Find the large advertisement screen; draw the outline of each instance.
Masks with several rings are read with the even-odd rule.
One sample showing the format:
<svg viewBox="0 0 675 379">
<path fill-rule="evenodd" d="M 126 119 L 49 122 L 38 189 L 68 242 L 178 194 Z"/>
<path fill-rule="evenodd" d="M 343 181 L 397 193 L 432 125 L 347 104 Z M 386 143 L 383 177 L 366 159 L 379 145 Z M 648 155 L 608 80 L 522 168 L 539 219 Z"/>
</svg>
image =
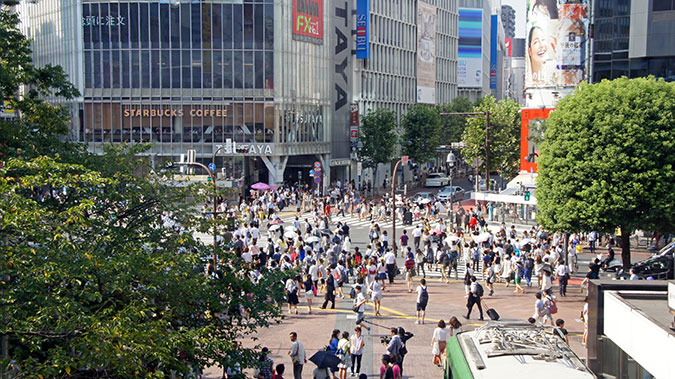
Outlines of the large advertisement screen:
<svg viewBox="0 0 675 379">
<path fill-rule="evenodd" d="M 482 30 L 483 18 L 482 9 L 464 8 L 459 8 L 459 35 L 458 58 L 458 69 L 457 78 L 459 87 L 472 87 L 481 88 L 483 84 L 482 81 L 483 72 L 482 55 Z"/>
<path fill-rule="evenodd" d="M 420 0 L 418 3 L 418 31 L 417 60 L 418 64 L 417 69 L 417 103 L 435 104 L 436 100 L 435 88 L 436 74 L 436 51 L 435 47 L 437 14 L 437 8 Z"/>
<path fill-rule="evenodd" d="M 528 7 L 526 61 L 526 87 L 575 86 L 584 79 L 584 69 L 586 57 L 586 47 L 588 24 L 587 12 L 588 8 L 588 0 L 528 0 Z"/>
<path fill-rule="evenodd" d="M 293 39 L 318 44 L 323 44 L 323 0 L 293 0 L 293 14 L 292 25 L 293 29 L 292 33 Z"/>
</svg>

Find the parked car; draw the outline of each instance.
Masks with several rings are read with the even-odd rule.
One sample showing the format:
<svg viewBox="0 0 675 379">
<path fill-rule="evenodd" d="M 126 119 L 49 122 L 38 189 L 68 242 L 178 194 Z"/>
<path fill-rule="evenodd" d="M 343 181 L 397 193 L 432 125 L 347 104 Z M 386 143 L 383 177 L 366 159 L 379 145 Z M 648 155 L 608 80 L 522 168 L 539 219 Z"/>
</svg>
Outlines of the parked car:
<svg viewBox="0 0 675 379">
<path fill-rule="evenodd" d="M 451 196 L 451 191 L 453 194 L 453 201 L 462 200 L 464 197 L 465 192 L 464 189 L 458 186 L 446 186 L 441 189 L 436 196 L 440 201 L 446 201 L 450 200 Z"/>
<path fill-rule="evenodd" d="M 432 173 L 427 175 L 427 177 L 425 185 L 427 187 L 441 187 L 445 186 L 449 184 L 449 179 L 445 174 L 441 173 Z"/>
<path fill-rule="evenodd" d="M 675 240 L 664 247 L 652 257 L 645 260 L 634 263 L 631 267 L 636 274 L 641 279 L 647 279 L 648 277 L 652 277 L 657 280 L 666 280 L 675 278 L 675 271 L 674 267 L 675 263 Z M 626 272 L 621 269 L 616 274 L 617 278 L 622 278 L 626 279 L 630 277 L 630 273 Z"/>
<path fill-rule="evenodd" d="M 416 194 L 413 196 L 412 200 L 415 204 L 426 203 L 432 202 L 436 200 L 436 196 L 433 193 L 429 192 L 420 192 Z"/>
</svg>

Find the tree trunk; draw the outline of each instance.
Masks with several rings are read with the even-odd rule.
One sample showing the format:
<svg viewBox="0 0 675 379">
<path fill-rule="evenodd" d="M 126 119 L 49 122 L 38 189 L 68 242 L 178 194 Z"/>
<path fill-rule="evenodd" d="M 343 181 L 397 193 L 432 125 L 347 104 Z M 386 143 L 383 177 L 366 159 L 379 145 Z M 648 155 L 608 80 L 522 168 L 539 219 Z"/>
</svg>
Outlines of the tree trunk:
<svg viewBox="0 0 675 379">
<path fill-rule="evenodd" d="M 624 272 L 629 272 L 631 265 L 630 241 L 630 235 L 629 231 L 622 226 L 621 228 L 620 226 L 622 247 L 621 254 L 623 264 Z"/>
</svg>

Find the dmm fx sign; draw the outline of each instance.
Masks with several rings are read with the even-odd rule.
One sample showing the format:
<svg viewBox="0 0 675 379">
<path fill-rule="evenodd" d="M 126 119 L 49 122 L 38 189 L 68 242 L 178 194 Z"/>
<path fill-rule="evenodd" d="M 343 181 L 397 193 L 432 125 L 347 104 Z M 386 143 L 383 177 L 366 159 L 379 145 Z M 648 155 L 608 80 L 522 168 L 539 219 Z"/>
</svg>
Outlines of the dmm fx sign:
<svg viewBox="0 0 675 379">
<path fill-rule="evenodd" d="M 215 148 L 220 154 L 225 155 L 252 156 L 270 156 L 274 155 L 273 144 L 259 143 L 238 143 L 227 138 L 225 145 L 216 145 Z"/>
<path fill-rule="evenodd" d="M 304 41 L 319 44 L 323 44 L 323 0 L 293 0 L 292 28 L 292 36 L 294 40 Z"/>
<path fill-rule="evenodd" d="M 215 107 L 206 108 L 201 106 L 173 108 L 168 107 L 154 106 L 145 107 L 141 106 L 126 106 L 123 111 L 124 117 L 182 117 L 186 115 L 193 117 L 227 117 L 228 115 L 227 108 L 215 106 Z"/>
</svg>

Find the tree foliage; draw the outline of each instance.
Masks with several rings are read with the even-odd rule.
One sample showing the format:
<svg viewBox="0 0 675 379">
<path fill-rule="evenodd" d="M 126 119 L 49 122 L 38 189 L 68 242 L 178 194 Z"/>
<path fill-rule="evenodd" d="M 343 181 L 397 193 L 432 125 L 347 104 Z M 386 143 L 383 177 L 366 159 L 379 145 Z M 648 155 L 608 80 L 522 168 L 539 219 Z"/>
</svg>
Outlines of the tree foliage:
<svg viewBox="0 0 675 379">
<path fill-rule="evenodd" d="M 208 246 L 193 238 L 193 231 L 221 227 L 222 221 L 207 221 L 194 210 L 212 194 L 212 187 L 196 186 L 181 188 L 170 187 L 153 171 L 136 169 L 145 162 L 137 155 L 148 146 L 108 146 L 103 155 L 89 155 L 81 145 L 59 142 L 67 128 L 67 119 L 60 109 L 43 102 L 42 97 L 75 95 L 65 80 L 60 67 L 44 71 L 31 67 L 27 42 L 15 30 L 17 20 L 11 15 L 0 13 L 1 29 L 2 42 L 0 73 L 3 98 L 11 98 L 21 112 L 21 119 L 0 123 L 0 242 L 3 246 L 0 256 L 0 335 L 9 341 L 9 360 L 0 359 L 0 372 L 12 366 L 15 377 L 166 377 L 172 374 L 185 376 L 207 365 L 251 367 L 258 359 L 257 349 L 242 347 L 241 343 L 258 329 L 279 321 L 283 274 L 267 274 L 258 282 L 250 278 L 243 262 L 225 247 Z M 206 261 L 215 253 L 222 259 L 218 270 L 210 276 L 202 274 Z M 38 92 L 21 101 L 14 97 L 19 84 L 28 84 Z M 6 51 L 16 47 L 16 58 Z"/>
<path fill-rule="evenodd" d="M 365 167 L 376 168 L 379 163 L 386 163 L 390 162 L 394 151 L 396 139 L 396 115 L 393 111 L 383 108 L 373 111 L 369 111 L 362 117 L 361 121 L 360 140 L 364 144 L 360 154 L 364 161 Z"/>
<path fill-rule="evenodd" d="M 636 229 L 672 232 L 675 224 L 675 125 L 673 121 L 675 114 L 675 84 L 651 77 L 638 79 L 623 78 L 594 84 L 584 84 L 571 95 L 562 100 L 546 122 L 545 136 L 540 152 L 536 195 L 539 209 L 538 221 L 547 228 L 568 232 L 597 230 L 612 233 L 620 227 L 623 241 L 623 259 L 625 268 L 630 265 L 629 234 Z"/>
<path fill-rule="evenodd" d="M 490 150 L 490 159 L 489 164 L 491 170 L 500 169 L 505 177 L 511 177 L 518 172 L 520 157 L 520 107 L 518 103 L 510 99 L 503 99 L 497 102 L 494 97 L 488 96 L 481 99 L 474 107 L 473 112 L 489 112 L 490 138 L 489 144 Z M 477 157 L 482 161 L 480 170 L 484 171 L 485 167 L 486 148 L 485 144 L 486 136 L 486 117 L 482 115 L 467 117 L 467 126 L 462 135 L 462 140 L 466 146 L 462 152 L 466 161 L 471 162 Z"/>
<path fill-rule="evenodd" d="M 437 109 L 431 108 L 425 105 L 414 105 L 409 108 L 402 121 L 403 132 L 401 143 L 404 153 L 417 162 L 423 164 L 433 160 L 436 155 L 436 148 L 440 145 L 441 123 L 441 118 Z"/>
<path fill-rule="evenodd" d="M 463 115 L 442 115 L 441 120 L 441 126 L 440 145 L 449 145 L 454 142 L 460 142 L 467 123 L 467 117 Z M 446 113 L 462 112 L 472 112 L 475 104 L 465 97 L 456 97 L 451 103 L 438 107 L 439 111 Z"/>
</svg>

